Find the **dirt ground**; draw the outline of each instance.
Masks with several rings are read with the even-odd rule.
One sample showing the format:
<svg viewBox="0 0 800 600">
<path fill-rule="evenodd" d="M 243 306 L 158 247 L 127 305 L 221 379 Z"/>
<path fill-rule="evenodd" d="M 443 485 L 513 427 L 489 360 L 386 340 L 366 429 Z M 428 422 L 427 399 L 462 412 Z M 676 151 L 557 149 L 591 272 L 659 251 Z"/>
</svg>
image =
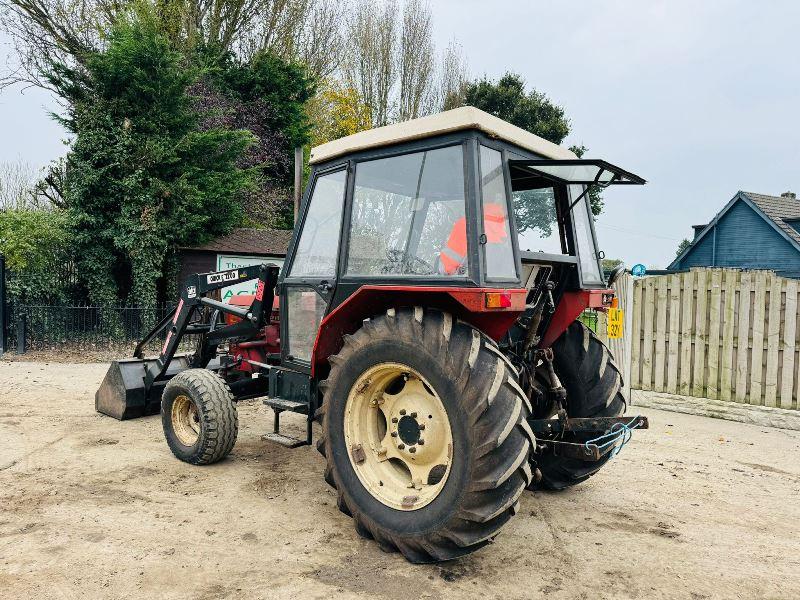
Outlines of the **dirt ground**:
<svg viewBox="0 0 800 600">
<path fill-rule="evenodd" d="M 417 567 L 357 536 L 349 519 L 337 511 L 334 496 L 322 480 L 322 458 L 310 447 L 290 450 L 261 441 L 260 434 L 272 426 L 267 409 L 255 400 L 240 406 L 240 438 L 229 459 L 211 467 L 192 467 L 174 459 L 163 440 L 159 416 L 121 422 L 94 413 L 93 396 L 107 366 L 0 362 L 0 595 L 4 598 L 376 598 L 380 599 L 465 598 L 800 598 L 800 433 L 646 409 L 653 429 L 636 434 L 629 446 L 590 482 L 562 494 L 525 493 L 520 514 L 507 525 L 493 544 L 458 562 Z M 304 422 L 294 414 L 285 424 L 300 433 Z"/>
</svg>

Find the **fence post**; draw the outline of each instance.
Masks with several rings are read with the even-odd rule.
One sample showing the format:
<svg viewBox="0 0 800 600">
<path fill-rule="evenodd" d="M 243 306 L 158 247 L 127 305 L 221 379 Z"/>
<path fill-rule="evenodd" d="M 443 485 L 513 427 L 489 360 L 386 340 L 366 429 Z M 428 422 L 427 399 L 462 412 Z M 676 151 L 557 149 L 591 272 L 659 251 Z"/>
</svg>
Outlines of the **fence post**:
<svg viewBox="0 0 800 600">
<path fill-rule="evenodd" d="M 6 279 L 5 260 L 4 256 L 0 253 L 0 356 L 2 356 L 7 347 L 7 327 L 8 319 L 6 301 Z"/>
<path fill-rule="evenodd" d="M 26 347 L 26 335 L 27 319 L 25 313 L 21 313 L 18 317 L 17 326 L 17 343 L 16 354 L 24 354 Z"/>
</svg>

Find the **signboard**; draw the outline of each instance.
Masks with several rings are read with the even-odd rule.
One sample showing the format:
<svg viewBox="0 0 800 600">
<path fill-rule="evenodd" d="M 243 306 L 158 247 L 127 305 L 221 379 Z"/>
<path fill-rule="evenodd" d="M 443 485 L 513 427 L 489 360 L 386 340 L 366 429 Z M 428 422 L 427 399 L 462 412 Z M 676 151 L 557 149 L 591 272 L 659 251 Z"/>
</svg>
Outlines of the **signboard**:
<svg viewBox="0 0 800 600">
<path fill-rule="evenodd" d="M 244 256 L 217 255 L 217 270 L 219 271 L 235 269 L 265 263 L 273 263 L 282 268 L 284 260 L 279 258 Z M 232 285 L 222 289 L 222 301 L 228 303 L 233 296 L 247 294 L 255 295 L 258 281 L 258 279 L 252 280 Z"/>
<path fill-rule="evenodd" d="M 623 337 L 623 321 L 624 317 L 623 310 L 616 308 L 609 308 L 607 312 L 607 334 L 609 339 L 618 339 Z"/>
<path fill-rule="evenodd" d="M 631 274 L 634 276 L 641 277 L 645 275 L 646 273 L 646 266 L 640 263 L 635 265 L 634 265 L 631 270 Z"/>
</svg>

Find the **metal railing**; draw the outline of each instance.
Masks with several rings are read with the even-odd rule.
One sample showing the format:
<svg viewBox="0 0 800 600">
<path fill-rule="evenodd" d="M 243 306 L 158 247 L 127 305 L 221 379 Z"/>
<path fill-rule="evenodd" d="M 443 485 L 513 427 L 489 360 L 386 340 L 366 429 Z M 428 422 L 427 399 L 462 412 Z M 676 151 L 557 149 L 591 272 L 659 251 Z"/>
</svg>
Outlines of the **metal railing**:
<svg viewBox="0 0 800 600">
<path fill-rule="evenodd" d="M 22 353 L 29 351 L 64 351 L 115 352 L 123 356 L 132 352 L 135 344 L 147 334 L 152 327 L 172 309 L 175 305 L 163 305 L 154 307 L 39 305 L 11 305 L 8 321 L 7 350 Z M 159 352 L 164 339 L 163 335 L 153 340 L 145 352 L 151 354 Z M 185 336 L 180 347 L 181 351 L 192 350 L 196 341 L 195 336 Z"/>
</svg>

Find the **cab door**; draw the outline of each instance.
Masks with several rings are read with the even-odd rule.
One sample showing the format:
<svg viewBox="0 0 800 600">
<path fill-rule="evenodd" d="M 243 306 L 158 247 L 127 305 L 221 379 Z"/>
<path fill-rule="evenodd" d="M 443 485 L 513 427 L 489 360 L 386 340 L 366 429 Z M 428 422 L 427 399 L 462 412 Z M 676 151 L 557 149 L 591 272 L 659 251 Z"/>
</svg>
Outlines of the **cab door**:
<svg viewBox="0 0 800 600">
<path fill-rule="evenodd" d="M 327 311 L 337 283 L 336 278 L 347 176 L 347 168 L 341 167 L 315 173 L 299 223 L 299 233 L 295 235 L 280 290 L 281 304 L 281 354 L 283 363 L 302 370 L 310 369 L 311 355 L 319 326 Z"/>
</svg>

